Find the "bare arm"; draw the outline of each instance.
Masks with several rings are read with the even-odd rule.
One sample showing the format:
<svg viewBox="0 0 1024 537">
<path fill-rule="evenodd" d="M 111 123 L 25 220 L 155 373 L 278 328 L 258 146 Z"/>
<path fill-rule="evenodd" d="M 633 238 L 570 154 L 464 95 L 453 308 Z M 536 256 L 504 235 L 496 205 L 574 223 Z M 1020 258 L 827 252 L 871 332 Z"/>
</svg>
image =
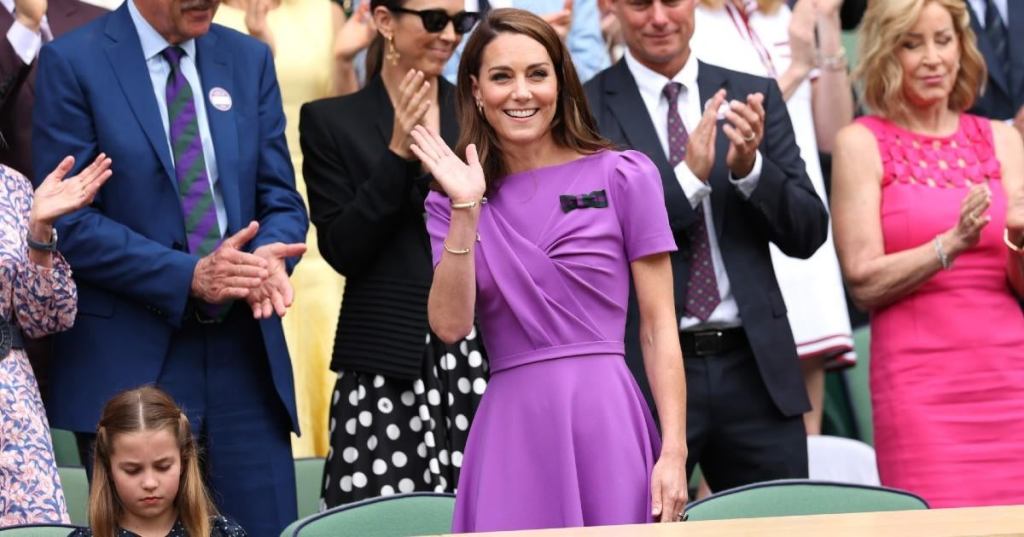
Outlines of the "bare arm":
<svg viewBox="0 0 1024 537">
<path fill-rule="evenodd" d="M 1019 246 L 1024 242 L 1024 149 L 1024 144 L 1018 131 L 1000 121 L 991 121 L 997 157 L 1001 165 L 1003 188 L 1007 198 L 1006 226 L 1009 240 Z M 1024 254 L 1015 253 L 1011 251 L 1009 256 L 1007 270 L 1008 281 L 1018 297 L 1024 297 Z"/>
<path fill-rule="evenodd" d="M 853 99 L 845 59 L 838 64 L 834 63 L 821 65 L 818 77 L 812 81 L 812 106 L 818 149 L 825 153 L 833 153 L 837 132 L 852 121 L 854 109 Z M 841 28 L 837 4 L 832 12 L 818 12 L 816 25 L 819 44 L 819 53 L 822 58 L 834 60 L 844 55 L 841 38 Z"/>
<path fill-rule="evenodd" d="M 361 2 L 348 20 L 338 2 L 332 2 L 331 6 L 334 34 L 335 35 L 332 52 L 334 60 L 332 72 L 332 94 L 337 95 L 344 95 L 356 92 L 360 88 L 354 62 L 359 52 L 368 47 L 376 33 L 369 12 L 370 1 Z"/>
<path fill-rule="evenodd" d="M 866 127 L 855 123 L 840 130 L 833 162 L 833 182 L 832 211 L 834 236 L 843 274 L 855 303 L 863 309 L 874 309 L 891 303 L 913 291 L 943 267 L 932 241 L 892 254 L 885 254 L 880 214 L 882 166 L 875 139 Z M 990 195 L 986 186 L 980 185 L 972 188 L 961 206 L 961 217 L 950 229 L 937 236 L 951 263 L 961 253 L 976 244 L 981 230 L 990 218 L 986 213 Z"/>
<path fill-rule="evenodd" d="M 640 319 L 640 340 L 645 370 L 656 404 L 663 437 L 662 449 L 652 476 L 653 514 L 664 522 L 675 521 L 685 505 L 687 498 L 686 459 L 686 390 L 682 353 L 680 347 L 677 322 L 674 306 L 672 272 L 668 253 L 664 253 L 640 258 L 630 264 L 639 307 Z"/>
</svg>

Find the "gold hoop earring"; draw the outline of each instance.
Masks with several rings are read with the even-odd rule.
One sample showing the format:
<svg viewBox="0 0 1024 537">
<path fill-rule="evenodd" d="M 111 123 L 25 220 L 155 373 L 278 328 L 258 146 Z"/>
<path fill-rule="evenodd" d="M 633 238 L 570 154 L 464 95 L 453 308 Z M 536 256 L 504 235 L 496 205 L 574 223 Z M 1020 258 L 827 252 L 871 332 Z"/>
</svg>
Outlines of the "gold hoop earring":
<svg viewBox="0 0 1024 537">
<path fill-rule="evenodd" d="M 393 36 L 390 35 L 385 37 L 387 44 L 387 49 L 385 55 L 385 59 L 392 64 L 390 65 L 397 66 L 400 56 L 400 55 L 396 49 L 395 49 Z"/>
</svg>

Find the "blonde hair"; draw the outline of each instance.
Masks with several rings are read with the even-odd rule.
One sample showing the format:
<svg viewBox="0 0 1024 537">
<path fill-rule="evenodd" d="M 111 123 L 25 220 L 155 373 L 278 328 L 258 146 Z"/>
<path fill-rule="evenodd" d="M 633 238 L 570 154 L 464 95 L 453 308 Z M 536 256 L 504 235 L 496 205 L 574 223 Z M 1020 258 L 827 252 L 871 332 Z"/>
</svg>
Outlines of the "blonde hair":
<svg viewBox="0 0 1024 537">
<path fill-rule="evenodd" d="M 784 0 L 757 0 L 758 8 L 760 11 L 768 14 L 774 13 L 776 11 L 784 4 Z M 700 0 L 700 2 L 703 6 L 714 9 L 721 9 L 726 2 L 730 2 L 733 0 Z"/>
<path fill-rule="evenodd" d="M 201 475 L 197 445 L 191 431 L 188 418 L 165 392 L 152 386 L 145 386 L 116 394 L 104 407 L 99 423 L 94 451 L 93 476 L 89 501 L 89 523 L 95 537 L 115 537 L 124 509 L 114 486 L 110 463 L 114 441 L 118 435 L 133 432 L 166 430 L 175 436 L 181 459 L 181 474 L 175 502 L 179 517 L 188 535 L 200 537 L 209 535 L 211 530 L 210 517 L 216 514 L 216 509 L 210 500 Z"/>
<path fill-rule="evenodd" d="M 970 26 L 970 16 L 963 0 L 885 0 L 870 2 L 859 31 L 859 53 L 860 61 L 852 76 L 860 83 L 863 102 L 875 113 L 888 118 L 904 118 L 910 112 L 903 91 L 903 70 L 896 54 L 903 35 L 913 27 L 927 3 L 936 3 L 951 15 L 960 50 L 960 63 L 955 82 L 949 98 L 948 108 L 956 113 L 970 109 L 981 91 L 987 76 L 985 63 L 975 43 L 975 35 Z"/>
</svg>

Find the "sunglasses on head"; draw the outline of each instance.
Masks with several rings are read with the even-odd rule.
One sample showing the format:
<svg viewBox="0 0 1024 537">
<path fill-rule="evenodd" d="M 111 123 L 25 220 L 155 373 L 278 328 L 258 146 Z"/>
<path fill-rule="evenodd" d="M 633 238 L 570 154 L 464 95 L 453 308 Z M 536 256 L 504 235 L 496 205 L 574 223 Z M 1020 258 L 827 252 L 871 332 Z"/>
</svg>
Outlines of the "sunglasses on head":
<svg viewBox="0 0 1024 537">
<path fill-rule="evenodd" d="M 450 20 L 453 24 L 454 30 L 457 34 L 464 34 L 470 31 L 480 19 L 480 14 L 476 12 L 472 12 L 462 11 L 454 15 L 449 15 L 445 10 L 441 9 L 413 10 L 400 7 L 388 7 L 389 10 L 396 13 L 401 13 L 414 14 L 419 16 L 426 31 L 431 33 L 435 33 L 443 31 Z"/>
</svg>

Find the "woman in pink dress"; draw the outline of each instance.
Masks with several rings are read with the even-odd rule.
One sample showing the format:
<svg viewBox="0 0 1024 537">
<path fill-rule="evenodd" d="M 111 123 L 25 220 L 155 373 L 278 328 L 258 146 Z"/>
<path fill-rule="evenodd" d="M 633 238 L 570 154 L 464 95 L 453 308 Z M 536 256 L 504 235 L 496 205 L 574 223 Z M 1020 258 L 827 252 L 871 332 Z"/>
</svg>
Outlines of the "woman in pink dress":
<svg viewBox="0 0 1024 537">
<path fill-rule="evenodd" d="M 856 302 L 872 312 L 871 381 L 877 457 L 882 484 L 919 493 L 934 507 L 1024 503 L 1024 316 L 1016 299 L 1024 295 L 1024 144 L 1012 126 L 962 113 L 971 106 L 985 77 L 985 66 L 975 46 L 965 2 L 958 0 L 888 0 L 872 3 L 864 19 L 860 72 L 865 101 L 877 115 L 863 118 L 839 132 L 834 177 L 833 210 L 836 241 L 844 274 Z"/>
<path fill-rule="evenodd" d="M 34 196 L 29 180 L 13 169 L 0 165 L 0 479 L 0 527 L 24 524 L 70 522 L 55 463 L 47 419 L 33 371 L 23 347 L 23 337 L 39 337 L 70 328 L 76 315 L 76 290 L 68 264 L 55 249 L 56 239 L 52 225 L 56 218 L 90 203 L 97 190 L 109 177 L 110 160 L 102 154 L 76 177 L 62 180 L 75 161 L 69 156 L 41 184 Z"/>
</svg>

